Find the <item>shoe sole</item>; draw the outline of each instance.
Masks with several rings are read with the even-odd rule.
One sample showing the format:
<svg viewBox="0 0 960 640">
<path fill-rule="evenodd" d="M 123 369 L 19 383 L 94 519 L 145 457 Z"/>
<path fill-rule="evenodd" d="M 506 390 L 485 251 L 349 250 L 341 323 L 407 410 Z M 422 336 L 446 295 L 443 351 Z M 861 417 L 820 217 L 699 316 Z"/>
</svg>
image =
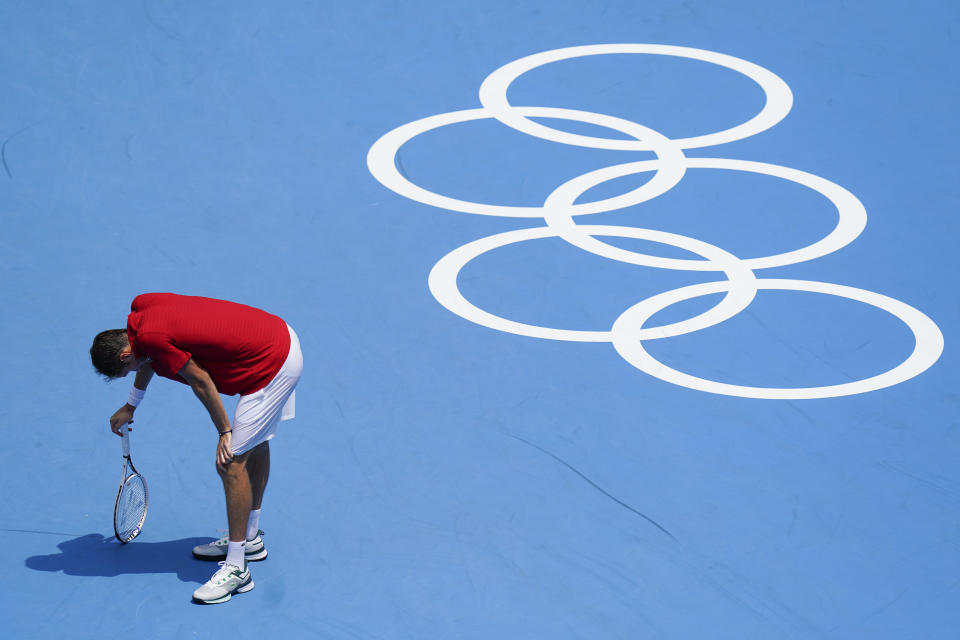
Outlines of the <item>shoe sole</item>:
<svg viewBox="0 0 960 640">
<path fill-rule="evenodd" d="M 255 562 L 265 560 L 268 556 L 266 549 L 262 549 L 262 550 L 253 554 L 244 555 L 247 562 Z M 226 559 L 226 554 L 218 555 L 200 555 L 194 552 L 191 554 L 197 559 L 208 561 L 222 561 Z"/>
<path fill-rule="evenodd" d="M 254 587 L 254 582 L 251 578 L 247 583 L 240 586 L 232 592 L 231 592 L 220 598 L 209 600 L 203 600 L 193 597 L 193 601 L 202 604 L 218 604 L 226 602 L 230 600 L 234 594 L 250 592 Z"/>
</svg>

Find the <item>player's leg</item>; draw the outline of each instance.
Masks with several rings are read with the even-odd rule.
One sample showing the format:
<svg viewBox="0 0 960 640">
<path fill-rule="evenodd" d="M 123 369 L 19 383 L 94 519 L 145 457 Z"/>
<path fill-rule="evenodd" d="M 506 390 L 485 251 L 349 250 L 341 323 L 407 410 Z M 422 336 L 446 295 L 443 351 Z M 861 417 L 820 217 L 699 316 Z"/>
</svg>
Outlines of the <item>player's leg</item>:
<svg viewBox="0 0 960 640">
<path fill-rule="evenodd" d="M 252 502 L 252 494 L 246 467 L 248 454 L 244 453 L 234 457 L 233 461 L 217 469 L 224 486 L 229 527 L 229 534 L 225 561 L 208 582 L 193 592 L 193 596 L 196 601 L 209 604 L 226 602 L 236 593 L 243 593 L 252 589 L 254 584 L 245 559 L 246 522 Z"/>
<path fill-rule="evenodd" d="M 272 437 L 279 419 L 279 409 L 270 408 L 269 395 L 260 392 L 240 398 L 232 427 L 234 460 L 218 472 L 223 482 L 228 512 L 228 535 L 208 544 L 199 545 L 193 548 L 193 556 L 206 560 L 226 560 L 231 542 L 245 541 L 245 561 L 265 560 L 267 554 L 259 529 L 259 510 L 269 474 L 269 450 L 267 442 Z"/>
<path fill-rule="evenodd" d="M 261 509 L 263 496 L 269 478 L 270 464 L 270 456 L 269 441 L 265 441 L 250 451 L 246 467 L 252 494 L 252 509 L 257 510 Z"/>
<path fill-rule="evenodd" d="M 247 468 L 249 453 L 235 455 L 232 462 L 217 469 L 223 483 L 225 493 L 229 532 L 229 541 L 241 543 L 245 542 L 247 521 L 253 502 L 253 495 Z"/>
<path fill-rule="evenodd" d="M 265 441 L 250 451 L 236 455 L 231 463 L 218 471 L 223 483 L 228 517 L 228 535 L 210 543 L 199 545 L 193 548 L 193 555 L 199 559 L 208 560 L 224 560 L 229 562 L 228 556 L 231 542 L 245 542 L 243 558 L 247 562 L 264 560 L 268 555 L 258 528 L 258 522 L 253 523 L 254 531 L 250 532 L 251 520 L 258 520 L 259 512 L 254 519 L 254 504 L 259 510 L 269 471 L 269 447 Z"/>
<path fill-rule="evenodd" d="M 264 560 L 267 552 L 263 545 L 261 536 L 262 532 L 259 528 L 260 518 L 263 496 L 269 476 L 270 464 L 270 458 L 269 441 L 265 441 L 250 451 L 246 467 L 252 494 L 252 506 L 246 526 L 247 560 Z"/>
</svg>

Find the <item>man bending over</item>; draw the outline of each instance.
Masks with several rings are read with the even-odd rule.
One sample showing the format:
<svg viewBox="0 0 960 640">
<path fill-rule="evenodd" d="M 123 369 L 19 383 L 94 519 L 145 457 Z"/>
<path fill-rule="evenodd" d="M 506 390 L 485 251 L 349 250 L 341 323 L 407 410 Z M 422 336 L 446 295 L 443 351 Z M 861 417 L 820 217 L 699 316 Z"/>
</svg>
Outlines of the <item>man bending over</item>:
<svg viewBox="0 0 960 640">
<path fill-rule="evenodd" d="M 295 388 L 302 372 L 302 356 L 297 335 L 281 318 L 248 306 L 222 300 L 165 293 L 147 293 L 133 299 L 126 329 L 105 330 L 96 336 L 90 351 L 94 368 L 106 378 L 119 378 L 137 372 L 127 402 L 110 417 L 110 427 L 117 435 L 130 422 L 154 374 L 189 385 L 208 413 L 217 431 L 216 468 L 222 480 L 226 499 L 229 533 L 224 538 L 192 549 L 198 558 L 224 561 L 209 581 L 194 592 L 193 599 L 203 603 L 227 602 L 233 594 L 250 591 L 254 586 L 247 562 L 267 558 L 258 523 L 270 465 L 269 440 L 273 438 L 279 421 L 294 418 Z M 240 395 L 232 426 L 219 394 Z"/>
</svg>

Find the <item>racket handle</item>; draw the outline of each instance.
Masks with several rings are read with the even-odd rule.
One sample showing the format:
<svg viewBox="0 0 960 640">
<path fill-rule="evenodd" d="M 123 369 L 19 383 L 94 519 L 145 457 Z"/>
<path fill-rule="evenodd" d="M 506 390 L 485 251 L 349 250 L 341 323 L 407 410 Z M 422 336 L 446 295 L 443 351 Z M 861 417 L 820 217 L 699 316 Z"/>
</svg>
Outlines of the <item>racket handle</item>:
<svg viewBox="0 0 960 640">
<path fill-rule="evenodd" d="M 129 432 L 129 428 L 127 424 L 126 424 L 121 427 L 122 445 L 122 452 L 124 457 L 129 457 L 130 453 Z"/>
</svg>

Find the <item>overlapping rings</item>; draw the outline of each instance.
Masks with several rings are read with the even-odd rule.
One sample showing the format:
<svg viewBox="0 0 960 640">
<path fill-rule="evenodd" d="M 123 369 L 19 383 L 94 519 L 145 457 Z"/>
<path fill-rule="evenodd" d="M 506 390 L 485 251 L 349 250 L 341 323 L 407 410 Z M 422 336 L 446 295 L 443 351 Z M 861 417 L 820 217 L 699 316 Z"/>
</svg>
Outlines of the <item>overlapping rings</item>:
<svg viewBox="0 0 960 640">
<path fill-rule="evenodd" d="M 546 225 L 483 237 L 458 248 L 443 257 L 430 272 L 429 287 L 435 298 L 449 310 L 474 323 L 504 332 L 546 339 L 587 342 L 611 342 L 622 357 L 643 372 L 677 385 L 708 392 L 752 398 L 803 399 L 851 395 L 895 385 L 923 372 L 941 356 L 944 336 L 930 318 L 905 303 L 865 290 L 822 282 L 755 278 L 754 270 L 789 265 L 822 257 L 851 243 L 866 227 L 866 211 L 858 199 L 843 187 L 813 174 L 773 164 L 722 158 L 686 158 L 683 150 L 724 144 L 760 133 L 781 121 L 792 107 L 792 93 L 784 81 L 770 71 L 739 58 L 699 49 L 650 44 L 612 44 L 564 48 L 524 57 L 499 68 L 484 80 L 478 92 L 482 108 L 438 114 L 402 125 L 377 140 L 368 152 L 367 163 L 371 174 L 386 187 L 407 198 L 446 210 L 489 216 L 543 219 Z M 802 388 L 746 387 L 707 380 L 679 372 L 654 359 L 642 345 L 645 340 L 676 336 L 716 325 L 746 309 L 760 289 L 806 291 L 849 298 L 883 309 L 902 320 L 914 334 L 915 348 L 905 361 L 885 373 L 845 384 Z M 640 124 L 608 115 L 568 109 L 511 105 L 506 97 L 510 84 L 521 75 L 544 64 L 585 56 L 632 53 L 683 57 L 719 65 L 746 75 L 760 86 L 766 98 L 763 108 L 749 120 L 726 130 L 674 140 Z M 726 280 L 685 287 L 653 296 L 627 309 L 608 330 L 581 331 L 524 324 L 489 313 L 467 301 L 457 286 L 458 273 L 473 259 L 500 246 L 556 236 L 583 250 L 616 261 L 654 268 L 724 273 Z M 619 226 L 577 224 L 576 217 L 633 207 L 673 189 L 691 168 L 748 172 L 791 181 L 820 193 L 837 209 L 837 224 L 827 235 L 810 245 L 775 255 L 741 258 L 702 241 L 661 231 Z M 491 118 L 524 133 L 558 143 L 602 149 L 652 151 L 657 159 L 619 164 L 583 174 L 557 187 L 540 207 L 496 205 L 467 201 L 435 193 L 411 182 L 396 167 L 396 156 L 402 146 L 415 137 L 443 126 Z M 645 326 L 651 315 L 679 301 L 721 292 L 726 294 L 715 307 L 690 319 L 658 327 Z M 673 259 L 638 253 L 603 242 L 602 237 L 635 238 L 678 247 L 697 255 L 702 259 Z M 648 172 L 654 174 L 646 183 L 626 193 L 601 200 L 578 202 L 579 197 L 595 186 L 620 177 Z M 595 137 L 571 133 L 544 125 L 532 117 L 583 122 L 626 134 L 630 139 Z"/>
</svg>

